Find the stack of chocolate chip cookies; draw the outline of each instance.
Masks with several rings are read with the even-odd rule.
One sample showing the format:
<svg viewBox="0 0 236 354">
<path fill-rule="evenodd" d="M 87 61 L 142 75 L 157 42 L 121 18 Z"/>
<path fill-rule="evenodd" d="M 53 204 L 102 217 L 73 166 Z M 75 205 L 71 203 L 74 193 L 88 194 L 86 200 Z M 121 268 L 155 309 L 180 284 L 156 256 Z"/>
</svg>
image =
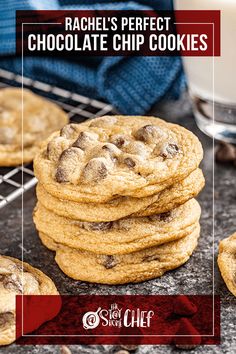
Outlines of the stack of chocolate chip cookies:
<svg viewBox="0 0 236 354">
<path fill-rule="evenodd" d="M 200 231 L 199 220 L 201 211 L 198 203 L 194 198 L 204 186 L 204 178 L 199 166 L 203 156 L 202 147 L 197 137 L 183 127 L 152 117 L 118 116 L 105 116 L 79 124 L 68 124 L 59 132 L 55 133 L 47 140 L 34 160 L 35 173 L 38 180 L 37 193 L 38 201 L 34 214 L 34 221 L 40 237 L 45 246 L 56 251 L 56 261 L 63 272 L 74 279 L 107 284 L 120 284 L 130 282 L 138 282 L 160 276 L 167 271 L 178 267 L 187 261 L 196 247 Z"/>
</svg>

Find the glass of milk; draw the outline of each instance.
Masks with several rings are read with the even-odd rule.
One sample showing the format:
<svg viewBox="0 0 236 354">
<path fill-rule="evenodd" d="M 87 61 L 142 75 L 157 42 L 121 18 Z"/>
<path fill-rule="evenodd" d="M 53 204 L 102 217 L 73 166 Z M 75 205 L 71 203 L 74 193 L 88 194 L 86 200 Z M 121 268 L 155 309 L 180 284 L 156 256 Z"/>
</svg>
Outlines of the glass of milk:
<svg viewBox="0 0 236 354">
<path fill-rule="evenodd" d="M 194 114 L 199 128 L 208 135 L 224 141 L 236 143 L 236 0 L 174 0 L 176 10 L 221 10 L 221 57 L 183 57 L 184 67 L 187 77 L 190 95 L 193 103 Z"/>
</svg>

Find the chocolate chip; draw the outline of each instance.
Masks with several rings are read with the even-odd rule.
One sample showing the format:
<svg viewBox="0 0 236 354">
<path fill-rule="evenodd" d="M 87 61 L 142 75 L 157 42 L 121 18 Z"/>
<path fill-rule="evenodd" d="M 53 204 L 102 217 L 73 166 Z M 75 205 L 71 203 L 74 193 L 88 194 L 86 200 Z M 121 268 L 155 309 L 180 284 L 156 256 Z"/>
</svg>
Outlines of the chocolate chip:
<svg viewBox="0 0 236 354">
<path fill-rule="evenodd" d="M 77 159 L 80 150 L 74 147 L 70 147 L 72 148 L 69 148 L 63 151 L 61 155 L 60 156 L 59 161 L 65 161 L 69 159 L 73 159 L 71 158 L 76 157 Z"/>
<path fill-rule="evenodd" d="M 74 147 L 80 148 L 80 149 L 84 150 L 87 138 L 86 140 L 86 134 L 85 132 L 81 132 L 79 135 L 79 136 L 76 140 L 72 145 Z"/>
<path fill-rule="evenodd" d="M 169 211 L 164 213 L 152 215 L 148 217 L 150 221 L 162 221 L 167 222 L 171 221 L 172 217 L 172 215 L 171 211 Z"/>
<path fill-rule="evenodd" d="M 111 148 L 108 144 L 104 145 L 102 147 L 103 150 L 110 152 L 109 153 L 113 152 Z"/>
<path fill-rule="evenodd" d="M 9 275 L 5 275 L 7 276 L 1 275 L 0 278 L 0 283 L 1 281 L 5 289 L 13 290 L 14 291 L 18 293 L 22 293 L 22 286 L 21 279 L 16 274 L 13 274 Z"/>
<path fill-rule="evenodd" d="M 58 183 L 64 183 L 69 181 L 68 174 L 66 170 L 62 167 L 58 167 L 55 175 L 55 178 Z"/>
<path fill-rule="evenodd" d="M 105 231 L 111 229 L 112 225 L 112 222 L 102 222 L 98 223 L 94 222 L 94 223 L 92 222 L 90 223 L 86 223 L 90 225 L 88 226 L 90 230 L 97 231 Z"/>
<path fill-rule="evenodd" d="M 60 156 L 55 176 L 56 181 L 60 183 L 69 182 L 70 178 L 71 175 L 80 161 L 83 155 L 83 151 L 80 149 L 75 147 L 71 147 L 63 151 L 61 155 Z"/>
<path fill-rule="evenodd" d="M 110 159 L 113 163 L 117 162 L 118 158 L 119 154 L 120 156 L 120 151 L 115 145 L 111 143 L 107 143 L 98 149 L 96 153 L 95 151 L 94 157 L 102 157 Z"/>
<path fill-rule="evenodd" d="M 160 221 L 166 221 L 170 219 L 171 217 L 171 211 L 170 211 L 163 213 L 159 214 Z"/>
<path fill-rule="evenodd" d="M 103 264 L 106 269 L 110 269 L 114 268 L 117 264 L 117 262 L 114 256 L 110 255 L 107 255 L 103 263 Z"/>
<path fill-rule="evenodd" d="M 14 321 L 14 314 L 11 312 L 3 312 L 5 313 L 0 313 L 0 329 L 2 329 L 7 325 L 11 325 Z"/>
<path fill-rule="evenodd" d="M 179 153 L 180 150 L 178 145 L 176 143 L 172 142 L 169 142 L 164 144 L 160 152 L 160 156 L 164 158 L 172 158 Z"/>
<path fill-rule="evenodd" d="M 110 141 L 119 148 L 120 148 L 125 145 L 126 140 L 121 136 L 118 136 L 113 140 Z"/>
<path fill-rule="evenodd" d="M 156 255 L 151 255 L 143 257 L 142 261 L 145 262 L 150 262 L 155 260 L 160 261 L 160 257 Z"/>
<path fill-rule="evenodd" d="M 66 138 L 62 137 L 58 136 L 60 137 L 56 137 L 48 143 L 46 153 L 47 158 L 52 161 L 56 162 L 59 158 L 62 152 L 69 147 L 69 142 Z"/>
<path fill-rule="evenodd" d="M 138 140 L 142 141 L 146 143 L 152 143 L 156 142 L 161 138 L 163 138 L 166 134 L 163 130 L 153 125 L 145 125 L 139 129 L 134 133 L 134 137 Z"/>
<path fill-rule="evenodd" d="M 76 141 L 74 142 L 72 146 L 75 147 L 79 148 L 83 150 L 84 150 L 90 147 L 93 142 L 97 140 L 97 135 L 89 132 L 81 132 L 78 137 Z"/>
<path fill-rule="evenodd" d="M 112 222 L 83 222 L 82 225 L 83 228 L 87 230 L 98 231 L 103 231 L 110 230 L 112 226 Z"/>
<path fill-rule="evenodd" d="M 84 168 L 84 170 L 82 176 L 83 179 L 88 182 L 96 182 L 103 179 L 107 177 L 108 173 L 108 169 L 105 163 L 105 159 L 103 158 L 93 158 L 88 162 Z"/>
<path fill-rule="evenodd" d="M 219 162 L 226 163 L 236 161 L 236 147 L 233 145 L 228 143 L 222 142 L 221 142 L 218 147 L 217 151 L 216 152 L 216 161 Z"/>
<path fill-rule="evenodd" d="M 77 125 L 75 124 L 68 124 L 64 126 L 60 131 L 60 136 L 63 137 L 67 138 L 67 139 L 71 138 L 71 135 L 72 137 L 75 132 L 76 134 L 77 129 Z"/>
<path fill-rule="evenodd" d="M 136 167 L 135 166 L 136 164 L 134 160 L 133 159 L 128 157 L 129 158 L 125 158 L 124 161 L 124 163 L 130 168 Z"/>
<path fill-rule="evenodd" d="M 107 156 L 106 153 L 108 153 L 109 157 L 113 158 L 114 156 L 115 158 L 115 152 L 113 148 L 114 147 L 116 146 L 112 144 L 106 144 L 104 145 L 103 145 L 101 149 L 102 149 L 101 157 L 102 156 Z M 105 154 L 102 153 L 106 152 L 105 153 Z"/>
</svg>

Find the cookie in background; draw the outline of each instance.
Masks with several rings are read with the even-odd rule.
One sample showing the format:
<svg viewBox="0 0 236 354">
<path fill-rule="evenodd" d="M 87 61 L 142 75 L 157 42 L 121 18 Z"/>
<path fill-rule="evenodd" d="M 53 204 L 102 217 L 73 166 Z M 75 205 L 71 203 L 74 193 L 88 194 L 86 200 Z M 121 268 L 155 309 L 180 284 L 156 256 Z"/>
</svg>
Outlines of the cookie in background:
<svg viewBox="0 0 236 354">
<path fill-rule="evenodd" d="M 67 114 L 57 105 L 37 95 L 26 89 L 23 89 L 23 97 L 21 88 L 12 88 L 4 88 L 0 90 L 0 166 L 16 166 L 25 163 L 30 163 L 33 159 L 38 150 L 40 145 L 50 134 L 64 126 L 68 121 Z M 23 113 L 22 110 L 22 104 L 23 106 Z"/>
<path fill-rule="evenodd" d="M 236 233 L 235 233 L 230 236 L 229 237 L 222 240 L 219 245 L 218 265 L 223 279 L 227 287 L 231 293 L 235 296 L 236 296 Z"/>
<path fill-rule="evenodd" d="M 59 294 L 52 280 L 42 272 L 26 263 L 14 258 L 0 255 L 0 345 L 7 345 L 15 341 L 16 333 L 16 320 L 15 315 L 16 299 L 16 295 L 57 295 Z M 36 321 L 32 322 L 32 328 L 28 328 L 27 332 L 33 331 L 43 323 L 55 317 L 60 309 L 61 303 L 58 296 L 57 299 L 52 300 L 55 306 L 44 312 L 43 316 L 41 318 L 42 322 Z"/>
</svg>

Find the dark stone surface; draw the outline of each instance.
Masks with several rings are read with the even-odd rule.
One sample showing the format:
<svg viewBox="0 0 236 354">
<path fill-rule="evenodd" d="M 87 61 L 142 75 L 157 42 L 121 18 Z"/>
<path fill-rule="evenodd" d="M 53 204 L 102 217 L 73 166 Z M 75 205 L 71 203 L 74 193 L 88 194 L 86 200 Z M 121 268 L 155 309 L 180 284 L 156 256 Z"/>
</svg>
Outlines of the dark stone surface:
<svg viewBox="0 0 236 354">
<path fill-rule="evenodd" d="M 176 270 L 170 272 L 160 278 L 139 284 L 132 284 L 121 286 L 108 286 L 84 283 L 71 280 L 61 272 L 54 261 L 54 253 L 43 247 L 38 238 L 32 220 L 32 212 L 36 201 L 34 189 L 24 194 L 24 244 L 23 248 L 24 260 L 37 267 L 51 277 L 62 294 L 197 294 L 211 294 L 213 289 L 213 263 L 215 268 L 214 287 L 215 293 L 221 295 L 222 345 L 217 347 L 200 347 L 191 352 L 198 353 L 236 353 L 236 300 L 228 291 L 219 273 L 216 263 L 216 258 L 219 240 L 228 236 L 236 230 L 236 167 L 215 164 L 214 214 L 215 220 L 214 250 L 213 254 L 213 153 L 212 140 L 201 133 L 196 126 L 187 97 L 185 95 L 180 101 L 172 104 L 162 105 L 155 109 L 155 114 L 172 121 L 177 122 L 196 133 L 199 137 L 204 147 L 205 154 L 202 166 L 206 179 L 206 187 L 199 197 L 202 208 L 201 224 L 202 228 L 199 245 L 187 264 Z M 20 198 L 1 210 L 0 227 L 0 253 L 20 258 L 22 253 L 21 202 Z M 60 346 L 49 346 L 21 347 L 14 345 L 0 349 L 0 353 L 33 353 L 37 354 L 48 353 L 60 353 Z M 80 346 L 71 346 L 72 353 L 115 353 L 119 348 L 108 346 L 86 347 Z M 136 353 L 173 353 L 181 351 L 169 346 L 140 346 Z"/>
</svg>

